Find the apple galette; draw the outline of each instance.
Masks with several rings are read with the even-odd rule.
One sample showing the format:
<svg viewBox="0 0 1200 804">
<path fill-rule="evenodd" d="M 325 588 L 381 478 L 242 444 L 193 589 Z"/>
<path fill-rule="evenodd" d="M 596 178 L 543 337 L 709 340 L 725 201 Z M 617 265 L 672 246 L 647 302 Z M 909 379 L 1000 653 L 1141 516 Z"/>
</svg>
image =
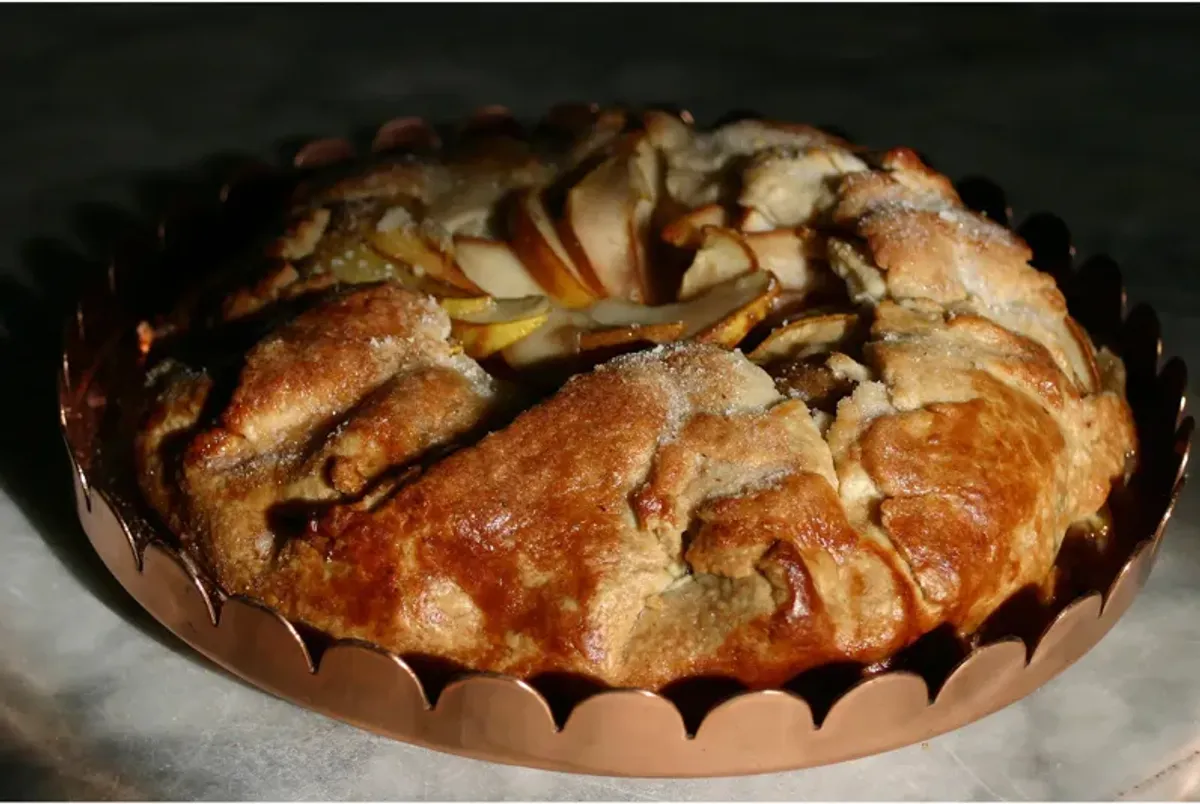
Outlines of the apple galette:
<svg viewBox="0 0 1200 804">
<path fill-rule="evenodd" d="M 155 398 L 135 445 L 141 485 L 149 502 L 218 585 L 329 634 L 483 670 L 529 677 L 548 672 L 579 673 L 613 685 L 655 688 L 693 674 L 730 676 L 754 688 L 781 684 L 805 669 L 833 661 L 878 662 L 943 623 L 968 635 L 1016 590 L 1046 584 L 1067 529 L 1096 516 L 1136 448 L 1120 362 L 1094 345 L 1070 316 L 1053 278 L 1031 267 L 1029 247 L 1009 230 L 965 209 L 951 183 L 906 149 L 872 152 L 810 127 L 746 120 L 700 132 L 685 115 L 562 109 L 528 136 L 501 125 L 466 132 L 446 149 L 377 159 L 303 186 L 267 248 L 233 266 L 180 309 L 173 332 L 146 343 Z"/>
</svg>

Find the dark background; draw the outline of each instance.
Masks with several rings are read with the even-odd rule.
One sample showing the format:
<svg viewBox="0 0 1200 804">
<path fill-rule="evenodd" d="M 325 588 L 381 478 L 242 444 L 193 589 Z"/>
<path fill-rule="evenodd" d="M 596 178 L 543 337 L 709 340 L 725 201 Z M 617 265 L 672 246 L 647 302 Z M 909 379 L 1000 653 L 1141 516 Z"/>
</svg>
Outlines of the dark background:
<svg viewBox="0 0 1200 804">
<path fill-rule="evenodd" d="M 1200 7 L 725 6 L 167 6 L 23 7 L 0 7 L 0 487 L 17 499 L 62 559 L 101 593 L 107 583 L 75 525 L 54 417 L 53 378 L 61 319 L 80 275 L 94 268 L 117 237 L 160 205 L 174 182 L 218 155 L 244 154 L 276 158 L 301 137 L 350 132 L 395 116 L 418 115 L 444 121 L 496 102 L 528 117 L 561 100 L 678 104 L 705 122 L 732 108 L 839 127 L 869 145 L 911 145 L 953 177 L 984 174 L 1004 185 L 1019 220 L 1036 210 L 1052 210 L 1068 221 L 1081 255 L 1110 254 L 1123 267 L 1132 301 L 1150 301 L 1162 316 L 1167 352 L 1198 358 L 1200 285 Z"/>
<path fill-rule="evenodd" d="M 1193 7 L 1085 7 L 543 5 L 138 7 L 5 7 L 0 13 L 0 268 L 29 277 L 32 268 L 21 247 L 34 237 L 80 237 L 80 204 L 134 204 L 140 186 L 218 153 L 274 154 L 285 141 L 309 135 L 340 133 L 394 116 L 416 114 L 445 121 L 486 103 L 500 103 L 528 116 L 561 99 L 676 103 L 709 120 L 731 108 L 753 108 L 767 115 L 837 125 L 869 144 L 913 146 L 954 177 L 979 172 L 1001 181 L 1018 210 L 1053 209 L 1070 222 L 1082 250 L 1111 252 L 1148 293 L 1188 275 L 1199 245 L 1193 231 L 1200 166 L 1200 9 Z"/>
</svg>

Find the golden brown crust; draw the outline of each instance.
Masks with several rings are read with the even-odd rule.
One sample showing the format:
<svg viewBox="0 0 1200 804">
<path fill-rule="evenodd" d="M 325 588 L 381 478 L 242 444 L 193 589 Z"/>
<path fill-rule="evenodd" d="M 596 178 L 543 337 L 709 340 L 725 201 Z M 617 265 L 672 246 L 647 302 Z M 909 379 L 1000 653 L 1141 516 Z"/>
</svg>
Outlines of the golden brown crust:
<svg viewBox="0 0 1200 804">
<path fill-rule="evenodd" d="M 772 686 L 828 661 L 878 662 L 942 623 L 969 633 L 1019 588 L 1046 580 L 1067 529 L 1099 510 L 1137 441 L 1117 371 L 1106 371 L 1051 278 L 1029 266 L 1029 247 L 1007 230 L 966 210 L 950 182 L 903 148 L 873 156 L 809 127 L 745 121 L 703 134 L 664 112 L 635 117 L 581 106 L 558 122 L 553 146 L 531 146 L 489 129 L 443 159 L 407 159 L 300 194 L 290 228 L 268 249 L 272 266 L 227 291 L 217 321 L 278 310 L 281 302 L 319 289 L 324 297 L 274 328 L 248 352 L 231 391 L 203 370 L 169 372 L 137 442 L 138 472 L 147 498 L 227 591 L 248 594 L 331 635 L 368 640 L 403 654 L 432 655 L 473 668 L 531 676 L 550 671 L 582 673 L 615 685 L 658 687 L 689 675 L 728 675 L 752 686 Z M 640 349 L 577 376 L 504 426 L 512 394 L 468 354 L 503 363 L 511 337 L 566 321 L 572 334 L 562 360 Z M 630 313 L 680 255 L 665 248 L 698 252 L 679 287 L 704 290 L 699 324 L 683 303 L 657 313 Z M 506 379 L 529 390 L 549 381 L 512 354 Z M 747 358 L 733 348 L 764 318 L 776 327 Z M 467 319 L 491 338 L 455 340 Z M 455 243 L 494 245 L 473 251 L 458 264 Z M 538 286 L 554 304 L 525 299 Z M 536 346 L 554 358 L 555 338 Z M 746 248 L 715 249 L 721 237 Z M 812 310 L 820 293 L 835 306 Z"/>
<path fill-rule="evenodd" d="M 925 600 L 941 608 L 945 619 L 968 632 L 1012 592 L 1014 581 L 1042 576 L 1049 569 L 1057 549 L 1054 532 L 1040 520 L 1049 517 L 1057 525 L 1056 473 L 1063 470 L 1064 438 L 1050 414 L 1025 395 L 1009 389 L 982 371 L 971 376 L 976 396 L 968 401 L 936 404 L 882 418 L 869 427 L 862 440 L 863 465 L 882 493 L 881 525 L 910 569 Z M 1013 549 L 1014 538 L 1022 549 Z"/>
<path fill-rule="evenodd" d="M 335 433 L 313 459 L 317 465 L 324 465 L 334 488 L 346 496 L 360 495 L 372 479 L 433 447 L 436 439 L 456 439 L 470 432 L 488 417 L 492 403 L 491 398 L 478 392 L 474 384 L 481 380 L 455 368 L 435 365 L 394 376 L 359 406 L 354 417 Z"/>
<path fill-rule="evenodd" d="M 392 466 L 402 465 L 486 422 L 498 407 L 497 386 L 476 364 L 457 355 L 448 340 L 449 321 L 433 300 L 391 284 L 381 284 L 337 296 L 285 324 L 250 350 L 231 398 L 214 425 L 195 433 L 178 463 L 189 529 L 203 534 L 222 584 L 246 592 L 270 563 L 283 537 L 271 518 L 289 504 L 332 502 L 357 494 Z M 197 424 L 198 406 L 191 404 L 173 414 L 179 425 Z M 406 395 L 402 424 L 390 428 L 389 420 L 398 413 L 391 391 Z M 162 403 L 170 407 L 177 392 L 170 386 Z M 442 405 L 455 403 L 455 414 L 445 415 Z"/>
<path fill-rule="evenodd" d="M 408 293 L 393 285 L 383 285 L 370 291 L 348 294 L 321 307 L 318 312 L 301 315 L 253 347 L 247 355 L 240 382 L 221 418 L 221 428 L 194 448 L 192 456 L 197 461 L 227 460 L 235 464 L 240 456 L 277 448 L 307 434 L 344 411 L 398 370 L 407 361 L 437 348 L 437 341 L 444 341 L 447 333 L 435 331 L 436 305 L 431 301 Z"/>
<path fill-rule="evenodd" d="M 151 407 L 135 440 L 134 451 L 139 484 L 153 509 L 160 513 L 176 533 L 186 531 L 183 515 L 185 502 L 181 498 L 177 470 L 181 456 L 194 434 L 193 429 L 200 417 L 212 386 L 211 377 L 167 366 L 172 373 L 162 393 Z"/>
<path fill-rule="evenodd" d="M 557 395 L 473 447 L 448 457 L 372 513 L 346 515 L 308 543 L 296 543 L 281 556 L 280 570 L 261 591 L 270 602 L 320 626 L 330 626 L 407 651 L 423 650 L 423 632 L 438 618 L 438 594 L 466 595 L 479 613 L 473 631 L 444 635 L 438 653 L 472 666 L 493 666 L 525 673 L 548 667 L 588 672 L 615 665 L 617 649 L 636 619 L 643 597 L 661 590 L 672 578 L 669 558 L 656 537 L 635 527 L 627 501 L 639 484 L 660 440 L 692 406 L 706 409 L 744 395 L 742 372 L 731 354 L 709 348 L 687 363 L 687 372 L 672 372 L 690 353 L 662 361 L 628 360 L 575 379 Z M 759 391 L 774 396 L 769 384 L 759 380 Z"/>
</svg>

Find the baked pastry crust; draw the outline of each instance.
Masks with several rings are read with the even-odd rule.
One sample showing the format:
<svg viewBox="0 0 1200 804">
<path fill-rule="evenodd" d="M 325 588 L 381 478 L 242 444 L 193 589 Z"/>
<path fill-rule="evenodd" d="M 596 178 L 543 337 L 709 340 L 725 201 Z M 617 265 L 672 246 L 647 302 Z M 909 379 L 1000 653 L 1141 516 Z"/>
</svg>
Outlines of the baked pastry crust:
<svg viewBox="0 0 1200 804">
<path fill-rule="evenodd" d="M 529 142 L 491 131 L 437 158 L 403 158 L 304 189 L 259 273 L 239 269 L 177 312 L 177 327 L 195 350 L 179 350 L 165 337 L 151 378 L 159 390 L 135 444 L 145 497 L 227 592 L 248 595 L 329 634 L 520 677 L 571 671 L 614 685 L 656 688 L 689 675 L 726 675 L 755 688 L 775 685 L 831 660 L 877 663 L 941 624 L 968 635 L 1018 589 L 1047 584 L 1066 531 L 1098 513 L 1137 447 L 1118 360 L 1099 353 L 1071 317 L 1053 279 L 1029 266 L 1030 249 L 1010 231 L 965 209 L 950 183 L 905 149 L 873 154 L 811 128 L 747 120 L 701 133 L 676 115 L 576 109 Z M 221 334 L 240 328 L 262 334 L 240 347 Z"/>
</svg>

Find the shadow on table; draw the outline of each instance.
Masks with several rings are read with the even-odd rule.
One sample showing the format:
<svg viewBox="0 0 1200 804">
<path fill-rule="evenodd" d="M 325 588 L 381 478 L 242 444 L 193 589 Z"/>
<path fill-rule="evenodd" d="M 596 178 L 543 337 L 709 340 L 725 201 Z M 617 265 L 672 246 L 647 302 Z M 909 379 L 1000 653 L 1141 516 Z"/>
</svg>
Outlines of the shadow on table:
<svg viewBox="0 0 1200 804">
<path fill-rule="evenodd" d="M 58 423 L 57 382 L 64 324 L 86 282 L 95 280 L 106 269 L 107 257 L 124 243 L 144 241 L 155 233 L 148 214 L 140 216 L 114 207 L 83 205 L 76 209 L 71 225 L 82 247 L 78 249 L 60 239 L 34 238 L 23 243 L 20 254 L 27 282 L 19 282 L 9 270 L 0 279 L 0 423 L 0 490 L 13 500 L 55 556 L 87 591 L 111 610 L 164 646 L 219 670 L 216 665 L 192 651 L 149 615 L 120 585 L 93 550 L 76 516 L 70 466 Z M 174 194 L 196 184 L 157 174 L 134 181 L 141 207 L 162 210 Z M 228 167 L 230 157 L 219 157 L 206 168 L 206 176 Z"/>
<path fill-rule="evenodd" d="M 56 382 L 63 324 L 82 281 L 102 268 L 57 241 L 34 240 L 24 244 L 21 255 L 33 284 L 25 286 L 8 277 L 0 278 L 0 374 L 8 391 L 0 395 L 0 421 L 5 422 L 0 453 L 0 487 L 18 506 L 54 554 L 88 591 L 117 613 L 163 643 L 174 647 L 174 641 L 120 586 L 93 551 L 76 517 L 69 463 L 58 425 Z"/>
<path fill-rule="evenodd" d="M 231 782 L 215 770 L 210 774 L 192 767 L 184 768 L 154 761 L 183 753 L 193 741 L 188 731 L 148 735 L 119 731 L 113 733 L 102 712 L 121 684 L 110 675 L 91 674 L 54 691 L 50 696 L 0 664 L 0 800 L 47 800 L 140 801 L 171 797 L 171 791 L 201 792 L 219 787 L 228 792 Z"/>
</svg>

